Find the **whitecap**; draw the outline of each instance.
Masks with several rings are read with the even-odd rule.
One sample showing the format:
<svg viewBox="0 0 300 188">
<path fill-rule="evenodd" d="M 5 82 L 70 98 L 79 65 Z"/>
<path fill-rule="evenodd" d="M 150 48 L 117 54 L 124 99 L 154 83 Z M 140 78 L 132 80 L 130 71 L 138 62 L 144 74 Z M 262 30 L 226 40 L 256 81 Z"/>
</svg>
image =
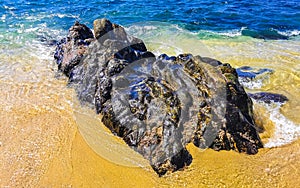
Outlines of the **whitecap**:
<svg viewBox="0 0 300 188">
<path fill-rule="evenodd" d="M 7 10 L 16 10 L 16 8 L 12 6 L 3 5 L 3 8 Z"/>
<path fill-rule="evenodd" d="M 41 20 L 47 18 L 59 17 L 60 18 L 70 18 L 79 19 L 79 16 L 78 15 L 66 14 L 56 13 L 54 14 L 42 14 L 31 16 L 29 15 L 24 18 L 27 20 L 35 21 L 37 20 Z"/>
<path fill-rule="evenodd" d="M 3 14 L 0 19 L 4 22 L 6 22 L 6 14 Z"/>
<path fill-rule="evenodd" d="M 58 13 L 56 14 L 52 14 L 47 17 L 55 17 L 56 16 L 60 18 L 64 18 L 68 17 L 69 18 L 73 18 L 77 19 L 80 17 L 78 15 L 66 14 L 62 14 Z"/>
<path fill-rule="evenodd" d="M 229 30 L 231 31 L 223 32 L 217 32 L 217 34 L 224 36 L 231 37 L 235 37 L 242 36 L 242 30 L 246 28 L 240 28 L 242 29 Z"/>
<path fill-rule="evenodd" d="M 295 29 L 295 30 L 280 31 L 277 31 L 279 34 L 290 37 L 295 36 L 296 36 L 300 35 L 300 31 Z"/>
<path fill-rule="evenodd" d="M 227 37 L 232 38 L 242 36 L 242 31 L 247 28 L 245 27 L 243 27 L 239 29 L 235 29 L 222 32 L 218 31 L 205 30 L 201 30 L 197 33 L 200 35 L 207 34 L 209 36 L 214 36 Z"/>
</svg>

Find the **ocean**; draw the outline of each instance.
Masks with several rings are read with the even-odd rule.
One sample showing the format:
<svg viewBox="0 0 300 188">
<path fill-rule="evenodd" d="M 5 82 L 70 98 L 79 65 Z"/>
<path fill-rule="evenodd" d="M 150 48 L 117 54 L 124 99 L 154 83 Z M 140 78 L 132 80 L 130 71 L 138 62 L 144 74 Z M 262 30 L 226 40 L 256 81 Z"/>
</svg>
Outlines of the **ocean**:
<svg viewBox="0 0 300 188">
<path fill-rule="evenodd" d="M 292 154 L 296 151 L 300 136 L 300 4 L 300 0 L 280 1 L 270 0 L 262 1 L 256 0 L 230 1 L 220 0 L 196 1 L 192 0 L 174 1 L 148 0 L 120 1 L 106 0 L 100 1 L 92 0 L 88 1 L 0 0 L 0 115 L 1 119 L 0 130 L 0 153 L 1 165 L 0 186 L 55 186 L 84 185 L 93 186 L 106 184 L 112 186 L 121 172 L 128 173 L 119 183 L 128 183 L 126 178 L 139 177 L 147 183 L 182 186 L 184 178 L 190 183 L 194 181 L 192 177 L 201 172 L 200 168 L 206 164 L 196 161 L 182 178 L 179 173 L 157 180 L 144 160 L 126 147 L 122 141 L 110 134 L 93 111 L 79 105 L 73 90 L 67 86 L 67 79 L 57 74 L 57 66 L 53 59 L 55 43 L 66 36 L 70 27 L 77 21 L 92 28 L 94 19 L 106 18 L 124 27 L 128 33 L 142 39 L 150 51 L 157 55 L 164 53 L 171 55 L 186 53 L 214 58 L 238 68 L 244 66 L 248 66 L 258 69 L 268 69 L 273 71 L 269 74 L 265 74 L 253 80 L 240 80 L 249 93 L 264 91 L 285 95 L 289 100 L 284 104 L 264 104 L 254 100 L 254 109 L 257 123 L 264 127 L 265 131 L 260 134 L 265 146 L 257 157 L 245 158 L 252 164 L 260 164 L 252 172 L 258 175 L 252 178 L 242 178 L 240 182 L 250 182 L 262 174 L 270 165 L 266 162 L 268 158 L 280 161 L 276 156 L 287 147 Z M 191 148 L 196 157 L 214 161 L 219 157 L 226 156 L 247 166 L 247 161 L 237 154 L 208 151 L 197 153 L 196 148 Z M 68 174 L 65 179 L 56 175 L 55 168 Z M 214 176 L 210 172 L 208 176 L 200 175 L 210 183 L 213 183 Z M 239 175 L 239 171 L 242 167 L 233 165 L 234 175 Z M 286 180 L 281 184 L 277 178 L 270 179 L 279 185 L 288 185 Z M 223 175 L 215 171 L 217 177 L 224 179 Z M 82 152 L 90 154 L 91 158 L 83 156 Z M 205 166 L 204 169 L 213 170 L 213 163 L 211 167 Z M 92 168 L 96 171 L 92 176 L 89 172 Z M 126 169 L 133 166 L 142 169 Z M 278 170 L 279 175 L 287 172 Z M 224 180 L 226 186 L 231 181 Z M 106 168 L 114 169 L 105 172 Z M 96 167 L 104 169 L 97 171 Z M 79 175 L 81 169 L 84 175 Z"/>
</svg>

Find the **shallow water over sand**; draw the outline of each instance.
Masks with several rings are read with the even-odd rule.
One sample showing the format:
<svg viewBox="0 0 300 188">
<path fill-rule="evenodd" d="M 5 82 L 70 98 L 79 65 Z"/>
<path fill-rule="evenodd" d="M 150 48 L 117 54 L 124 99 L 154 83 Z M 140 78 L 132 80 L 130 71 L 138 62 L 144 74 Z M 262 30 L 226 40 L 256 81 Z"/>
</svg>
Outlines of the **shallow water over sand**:
<svg viewBox="0 0 300 188">
<path fill-rule="evenodd" d="M 0 127 L 0 186 L 21 187 L 39 187 L 43 186 L 58 187 L 101 187 L 106 186 L 111 187 L 122 186 L 120 187 L 139 186 L 145 187 L 172 186 L 179 187 L 186 186 L 190 187 L 205 186 L 217 187 L 222 186 L 229 187 L 248 186 L 269 187 L 282 186 L 295 187 L 299 182 L 298 178 L 300 174 L 300 143 L 299 139 L 290 144 L 286 144 L 277 148 L 262 148 L 257 155 L 245 155 L 230 151 L 217 152 L 210 150 L 201 150 L 189 144 L 188 148 L 194 158 L 191 165 L 187 169 L 159 178 L 149 165 L 139 155 L 135 155 L 121 140 L 115 137 L 102 125 L 100 133 L 95 136 L 96 132 L 92 129 L 84 128 L 84 124 L 100 123 L 99 119 L 92 110 L 80 106 L 74 94 L 73 89 L 66 86 L 66 79 L 62 77 L 55 78 L 56 69 L 52 62 L 51 47 L 12 50 L 2 47 L 2 52 L 0 56 L 0 116 L 1 120 Z M 255 67 L 269 68 L 275 71 L 264 83 L 262 87 L 251 91 L 265 91 L 278 93 L 286 95 L 290 100 L 277 111 L 285 118 L 280 125 L 285 127 L 284 123 L 291 123 L 296 127 L 300 125 L 300 118 L 298 114 L 300 107 L 299 91 L 300 85 L 300 41 L 267 41 L 252 39 L 243 40 L 239 39 L 223 40 L 201 40 L 186 38 L 178 38 L 170 43 L 170 38 L 162 37 L 159 42 L 146 40 L 150 50 L 156 49 L 171 55 L 180 52 L 189 52 L 215 58 L 225 63 L 229 63 L 236 67 L 247 65 Z M 260 135 L 265 143 L 276 136 L 276 131 L 280 123 L 269 117 L 273 110 L 258 103 L 255 107 L 257 119 L 265 125 L 266 131 Z M 171 48 L 159 48 L 165 41 Z M 136 164 L 129 160 L 133 158 L 140 162 Z M 104 139 L 111 139 L 111 142 L 103 142 Z M 93 141 L 104 144 L 93 144 Z M 295 128 L 294 134 L 299 134 Z M 34 55 L 43 53 L 44 56 Z"/>
</svg>

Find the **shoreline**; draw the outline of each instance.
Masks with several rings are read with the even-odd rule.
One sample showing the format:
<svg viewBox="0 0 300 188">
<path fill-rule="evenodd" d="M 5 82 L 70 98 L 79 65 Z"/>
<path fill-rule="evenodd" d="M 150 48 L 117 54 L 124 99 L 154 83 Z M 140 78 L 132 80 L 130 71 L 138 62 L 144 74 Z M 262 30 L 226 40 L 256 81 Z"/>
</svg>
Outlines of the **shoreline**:
<svg viewBox="0 0 300 188">
<path fill-rule="evenodd" d="M 298 181 L 300 164 L 300 140 L 278 148 L 266 148 L 260 149 L 257 155 L 248 155 L 242 154 L 232 151 L 223 151 L 217 152 L 210 149 L 204 151 L 188 144 L 188 149 L 191 153 L 194 159 L 191 165 L 184 170 L 169 174 L 164 177 L 159 178 L 149 165 L 143 168 L 137 167 L 125 167 L 108 161 L 95 153 L 88 145 L 82 136 L 79 132 L 77 123 L 74 119 L 73 113 L 65 113 L 62 110 L 56 111 L 36 109 L 32 106 L 28 106 L 24 109 L 30 109 L 31 113 L 25 117 L 26 121 L 19 121 L 15 126 L 18 130 L 27 127 L 29 132 L 20 132 L 16 134 L 7 133 L 11 141 L 8 143 L 2 141 L 0 149 L 1 153 L 13 154 L 5 152 L 13 149 L 22 151 L 18 157 L 8 156 L 2 165 L 1 169 L 5 169 L 5 163 L 10 170 L 0 176 L 0 185 L 4 186 L 8 185 L 13 186 L 34 186 L 38 187 L 45 186 L 51 186 L 55 187 L 64 186 L 82 187 L 83 186 L 100 187 L 104 185 L 124 187 L 130 186 L 151 187 L 163 186 L 167 187 L 171 186 L 178 187 L 185 186 L 189 187 L 206 186 L 242 186 L 248 185 L 260 187 L 272 187 L 276 186 L 283 187 L 293 187 L 298 185 Z M 41 101 L 35 104 L 39 107 L 46 105 L 63 105 L 65 109 L 72 110 L 64 100 L 57 98 L 53 101 L 53 96 L 47 101 Z M 57 86 L 61 86 L 62 91 L 72 94 L 71 89 L 64 87 L 65 82 L 61 81 Z M 6 115 L 7 129 L 0 128 L 7 131 L 13 122 L 10 115 Z M 24 113 L 11 114 L 17 117 L 24 118 Z M 41 135 L 42 143 L 37 137 L 27 135 Z M 34 165 L 36 160 L 41 161 L 38 166 Z M 35 100 L 35 96 L 28 96 L 31 100 Z M 18 160 L 22 156 L 27 160 Z M 35 122 L 33 128 L 30 122 Z M 21 172 L 23 168 L 23 173 L 16 174 L 16 172 Z M 26 143 L 35 143 L 28 145 L 23 145 Z M 9 172 L 15 175 L 11 177 Z M 33 151 L 36 155 L 32 157 Z M 22 138 L 26 139 L 21 142 Z M 14 155 L 18 155 L 17 151 Z"/>
<path fill-rule="evenodd" d="M 19 56 L 9 57 L 4 54 L 1 58 L 4 62 L 14 62 L 19 74 L 11 75 L 6 74 L 0 79 L 1 93 L 0 99 L 2 112 L 0 116 L 3 121 L 0 125 L 3 132 L 0 137 L 0 158 L 3 162 L 0 167 L 1 171 L 6 173 L 0 174 L 0 186 L 34 186 L 38 187 L 45 186 L 69 186 L 80 187 L 85 186 L 98 187 L 103 185 L 124 187 L 138 185 L 145 187 L 171 186 L 178 187 L 185 185 L 189 187 L 201 185 L 206 186 L 241 186 L 251 185 L 259 187 L 272 187 L 276 186 L 285 187 L 295 187 L 299 184 L 300 166 L 300 143 L 299 139 L 290 144 L 276 148 L 268 148 L 260 149 L 257 155 L 249 156 L 230 151 L 217 152 L 210 150 L 203 151 L 191 146 L 187 146 L 194 159 L 190 167 L 183 171 L 179 171 L 161 178 L 156 175 L 148 165 L 146 169 L 124 167 L 110 162 L 95 153 L 88 145 L 78 131 L 78 125 L 74 119 L 72 99 L 73 89 L 67 89 L 66 80 L 56 79 L 51 66 L 43 67 L 51 61 L 40 60 L 36 57 Z M 246 63 L 256 66 L 263 66 L 261 62 L 273 63 L 274 54 L 258 59 L 252 58 L 254 45 L 250 44 L 246 51 L 247 43 L 232 43 L 226 49 L 226 42 L 209 42 L 209 50 L 213 52 L 215 58 L 225 62 L 232 63 L 235 67 Z M 290 80 L 285 80 L 283 88 L 277 87 L 273 90 L 289 91 L 290 101 L 280 109 L 283 114 L 297 124 L 300 120 L 294 112 L 298 109 L 297 87 L 300 83 L 295 74 L 293 86 Z M 278 59 L 277 65 L 290 61 L 293 66 L 288 66 L 285 73 L 279 78 L 284 79 L 293 67 L 297 70 L 297 58 L 300 54 L 294 49 L 290 54 L 297 54 L 286 59 Z M 263 89 L 269 90 L 277 82 L 276 75 L 271 80 L 271 85 Z M 230 53 L 223 53 L 230 50 L 235 49 Z M 235 52 L 236 56 L 230 56 Z M 14 81 L 16 76 L 18 83 Z M 33 81 L 32 78 L 39 78 Z M 248 56 L 243 56 L 249 52 Z"/>
</svg>

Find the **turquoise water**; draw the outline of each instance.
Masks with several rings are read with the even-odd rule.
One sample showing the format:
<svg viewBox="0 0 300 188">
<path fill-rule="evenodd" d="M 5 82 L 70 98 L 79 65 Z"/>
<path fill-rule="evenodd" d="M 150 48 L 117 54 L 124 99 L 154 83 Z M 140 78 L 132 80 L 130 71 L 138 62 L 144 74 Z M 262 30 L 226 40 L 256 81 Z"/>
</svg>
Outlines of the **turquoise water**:
<svg viewBox="0 0 300 188">
<path fill-rule="evenodd" d="M 119 1 L 107 0 L 99 1 L 95 0 L 87 1 L 64 1 L 56 0 L 52 1 L 40 0 L 13 0 L 1 0 L 0 11 L 0 44 L 24 44 L 27 40 L 35 39 L 42 41 L 51 40 L 63 37 L 66 33 L 69 27 L 77 20 L 91 27 L 94 19 L 105 17 L 116 23 L 129 27 L 147 23 L 151 26 L 153 22 L 161 26 L 177 27 L 177 29 L 192 33 L 200 39 L 223 38 L 245 36 L 263 39 L 283 39 L 298 40 L 300 33 L 300 0 L 283 1 L 271 0 L 266 1 L 256 0 L 235 1 L 225 0 L 204 1 L 186 0 L 182 1 L 140 0 L 133 1 L 125 0 Z"/>
</svg>

